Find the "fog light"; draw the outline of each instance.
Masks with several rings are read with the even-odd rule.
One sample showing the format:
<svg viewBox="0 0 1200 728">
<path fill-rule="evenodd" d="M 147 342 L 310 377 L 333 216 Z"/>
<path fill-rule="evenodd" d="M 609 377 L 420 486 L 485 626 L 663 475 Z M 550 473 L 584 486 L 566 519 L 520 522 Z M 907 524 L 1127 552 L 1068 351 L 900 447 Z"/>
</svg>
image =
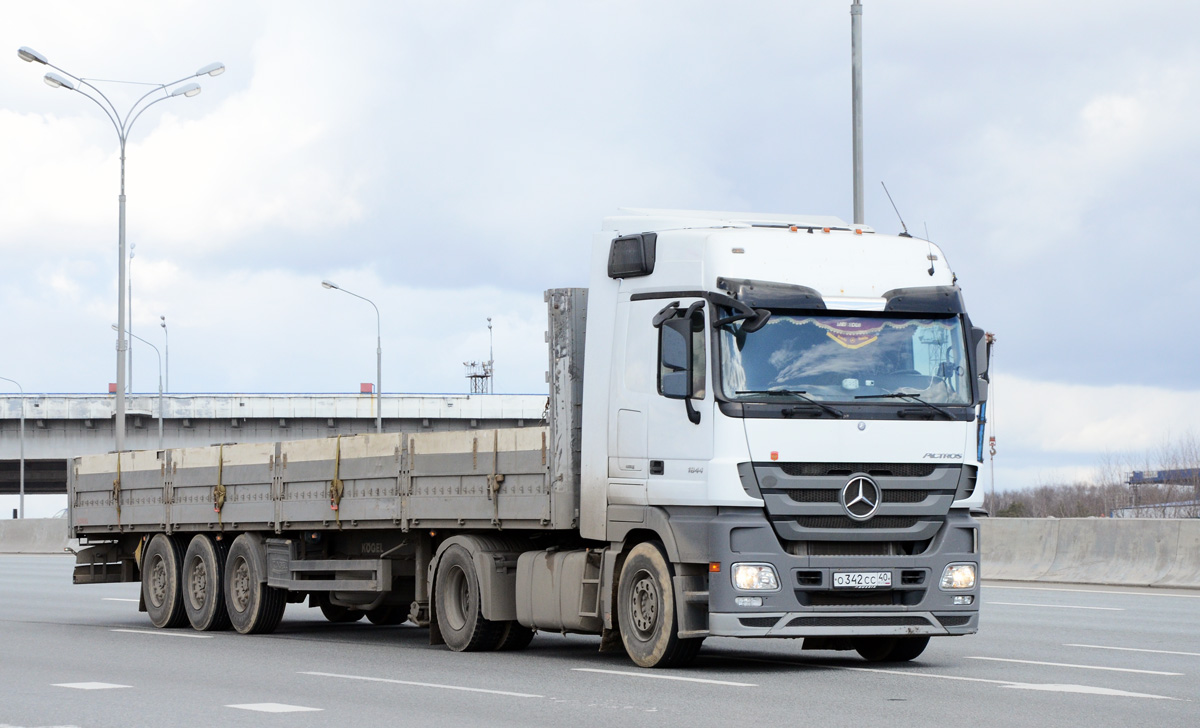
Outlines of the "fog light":
<svg viewBox="0 0 1200 728">
<path fill-rule="evenodd" d="M 976 572 L 974 564 L 964 563 L 962 564 L 951 564 L 946 567 L 941 578 L 940 589 L 947 590 L 970 589 L 976 585 Z"/>
<path fill-rule="evenodd" d="M 778 579 L 773 566 L 769 564 L 746 564 L 733 564 L 731 568 L 732 582 L 737 589 L 744 590 L 763 590 L 776 591 L 780 588 Z"/>
<path fill-rule="evenodd" d="M 735 604 L 740 607 L 761 607 L 763 603 L 762 597 L 756 596 L 739 596 L 735 598 Z"/>
<path fill-rule="evenodd" d="M 971 605 L 973 602 L 973 595 L 960 595 L 953 597 L 953 605 Z"/>
</svg>

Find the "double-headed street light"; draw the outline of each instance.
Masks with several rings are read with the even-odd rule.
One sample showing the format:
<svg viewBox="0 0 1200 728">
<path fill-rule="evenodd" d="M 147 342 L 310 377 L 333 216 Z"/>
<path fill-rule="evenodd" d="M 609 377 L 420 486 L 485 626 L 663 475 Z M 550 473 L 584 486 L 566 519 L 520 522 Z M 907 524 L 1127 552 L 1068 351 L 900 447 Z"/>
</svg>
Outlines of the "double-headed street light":
<svg viewBox="0 0 1200 728">
<path fill-rule="evenodd" d="M 370 303 L 375 310 L 377 317 L 377 378 L 375 386 L 375 403 L 377 432 L 382 433 L 381 402 L 381 323 L 379 310 L 375 303 L 369 299 L 339 286 L 328 280 L 322 280 L 322 286 L 327 289 L 338 290 Z"/>
<path fill-rule="evenodd" d="M 16 386 L 20 392 L 20 433 L 19 456 L 20 460 L 19 465 L 19 518 L 24 519 L 24 497 L 25 493 L 24 482 L 25 469 L 24 462 L 24 401 L 25 401 L 23 388 L 17 381 L 4 377 L 0 376 L 0 380 L 9 382 Z"/>
<path fill-rule="evenodd" d="M 115 449 L 123 452 L 125 432 L 126 340 L 124 333 L 126 322 L 126 256 L 125 233 L 126 228 L 125 161 L 126 144 L 133 124 L 152 105 L 174 97 L 192 97 L 200 93 L 201 87 L 196 82 L 184 83 L 195 77 L 220 75 L 226 70 L 222 63 L 212 63 L 181 79 L 165 84 L 150 84 L 153 88 L 137 100 L 122 117 L 113 103 L 87 79 L 76 76 L 50 63 L 44 55 L 27 47 L 18 49 L 18 57 L 27 62 L 45 65 L 61 73 L 47 72 L 44 77 L 46 84 L 53 88 L 63 88 L 77 92 L 97 104 L 113 124 L 118 135 L 121 166 L 119 204 L 119 258 L 117 334 L 117 372 L 115 412 Z M 149 98 L 158 93 L 163 95 L 153 99 Z"/>
</svg>

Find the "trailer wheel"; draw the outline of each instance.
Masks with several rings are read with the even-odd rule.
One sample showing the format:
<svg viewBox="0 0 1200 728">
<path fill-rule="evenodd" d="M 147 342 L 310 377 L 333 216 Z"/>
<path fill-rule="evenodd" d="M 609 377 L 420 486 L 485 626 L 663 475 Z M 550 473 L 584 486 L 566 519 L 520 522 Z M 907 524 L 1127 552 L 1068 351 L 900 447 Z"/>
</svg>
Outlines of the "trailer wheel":
<svg viewBox="0 0 1200 728">
<path fill-rule="evenodd" d="M 859 638 L 854 640 L 854 648 L 863 658 L 871 662 L 904 662 L 913 660 L 923 652 L 930 640 L 929 636 L 912 636 L 908 637 L 885 637 Z"/>
<path fill-rule="evenodd" d="M 622 641 L 628 654 L 637 665 L 644 667 L 666 667 L 681 666 L 691 661 L 698 653 L 702 639 L 680 639 L 677 634 L 678 626 L 670 568 L 665 555 L 657 543 L 645 542 L 635 546 L 627 556 L 622 567 L 618 587 L 618 620 Z"/>
<path fill-rule="evenodd" d="M 473 561 L 468 551 L 459 545 L 449 547 L 442 556 L 436 572 L 435 593 L 437 623 L 445 643 L 456 652 L 489 650 L 495 648 L 502 637 L 500 624 L 483 618 L 481 607 L 481 589 Z"/>
<path fill-rule="evenodd" d="M 181 565 L 183 560 L 179 544 L 169 536 L 159 533 L 151 539 L 143 555 L 142 592 L 148 615 L 153 625 L 159 628 L 171 628 L 180 627 L 187 623 L 181 584 Z"/>
<path fill-rule="evenodd" d="M 192 538 L 183 559 L 182 582 L 183 604 L 188 620 L 195 629 L 201 631 L 211 631 L 229 629 L 230 621 L 224 597 L 224 574 L 228 548 L 223 541 L 216 541 L 203 533 Z"/>
<path fill-rule="evenodd" d="M 224 585 L 226 607 L 233 627 L 241 634 L 261 634 L 273 632 L 278 625 L 286 607 L 286 590 L 269 587 L 263 578 L 255 542 L 243 534 L 235 539 L 230 548 L 226 563 Z"/>
</svg>

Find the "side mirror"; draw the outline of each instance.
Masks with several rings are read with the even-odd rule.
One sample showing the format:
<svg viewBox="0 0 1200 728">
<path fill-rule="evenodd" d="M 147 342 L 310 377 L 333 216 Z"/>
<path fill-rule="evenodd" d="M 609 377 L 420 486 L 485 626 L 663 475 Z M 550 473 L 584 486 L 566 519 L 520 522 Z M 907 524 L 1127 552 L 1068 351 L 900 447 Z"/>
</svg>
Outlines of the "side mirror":
<svg viewBox="0 0 1200 728">
<path fill-rule="evenodd" d="M 660 390 L 662 395 L 669 398 L 680 399 L 690 398 L 694 393 L 692 389 L 693 379 L 691 370 L 692 350 L 691 321 L 684 318 L 676 318 L 664 321 L 660 328 Z"/>
<path fill-rule="evenodd" d="M 685 316 L 661 321 L 659 328 L 659 393 L 668 398 L 684 400 L 688 417 L 693 424 L 699 424 L 702 414 L 692 405 L 692 399 L 696 394 L 696 373 L 693 368 L 695 352 L 693 342 L 697 324 L 703 332 L 702 315 L 698 323 L 695 315 L 701 306 L 694 303 Z"/>
<path fill-rule="evenodd" d="M 976 402 L 983 402 L 987 399 L 989 379 L 989 365 L 991 338 L 982 328 L 971 327 L 971 340 L 974 351 L 974 368 L 975 378 L 974 382 L 975 398 Z"/>
</svg>

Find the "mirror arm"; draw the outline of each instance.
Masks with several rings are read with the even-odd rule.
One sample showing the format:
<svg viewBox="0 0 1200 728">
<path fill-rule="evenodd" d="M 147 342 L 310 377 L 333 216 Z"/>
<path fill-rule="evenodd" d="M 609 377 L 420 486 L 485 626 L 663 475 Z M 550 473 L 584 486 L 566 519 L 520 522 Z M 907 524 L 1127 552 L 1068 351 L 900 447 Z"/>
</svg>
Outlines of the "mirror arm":
<svg viewBox="0 0 1200 728">
<path fill-rule="evenodd" d="M 701 420 L 701 413 L 694 408 L 690 397 L 684 398 L 689 421 L 693 424 L 699 424 Z"/>
</svg>

